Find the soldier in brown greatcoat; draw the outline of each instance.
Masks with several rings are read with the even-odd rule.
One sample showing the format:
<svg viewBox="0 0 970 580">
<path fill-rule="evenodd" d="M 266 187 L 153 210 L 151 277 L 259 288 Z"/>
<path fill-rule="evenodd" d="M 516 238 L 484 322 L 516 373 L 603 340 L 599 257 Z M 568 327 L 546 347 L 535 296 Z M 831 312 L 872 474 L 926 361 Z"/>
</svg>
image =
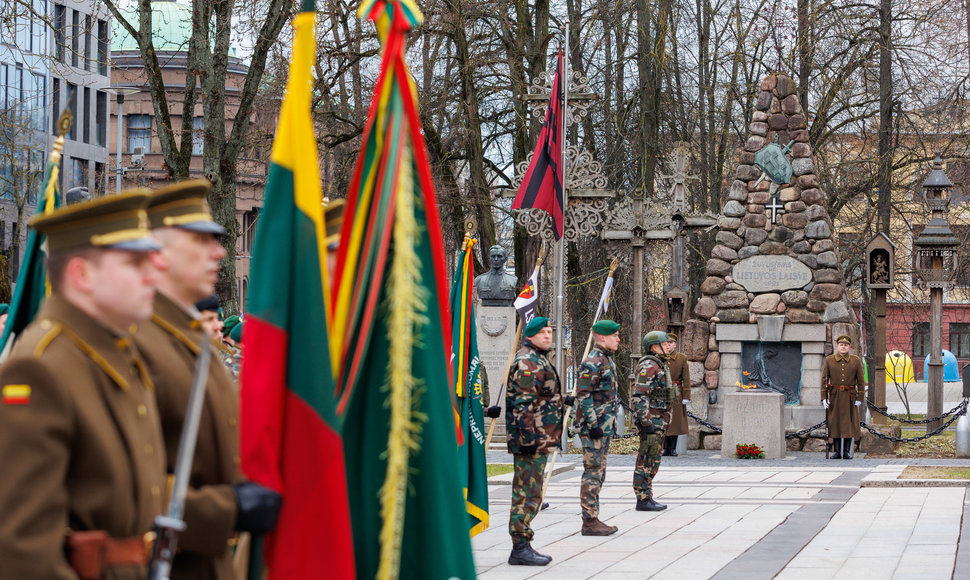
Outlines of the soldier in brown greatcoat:
<svg viewBox="0 0 970 580">
<path fill-rule="evenodd" d="M 0 372 L 0 467 L 0 580 L 98 579 L 123 580 L 145 578 L 154 517 L 162 512 L 165 481 L 164 449 L 150 377 L 128 334 L 129 326 L 150 317 L 157 274 L 146 253 L 159 247 L 148 231 L 145 213 L 148 191 L 127 192 L 73 205 L 35 219 L 31 226 L 47 236 L 49 277 L 52 290 L 32 324 L 25 329 Z"/>
<path fill-rule="evenodd" d="M 671 377 L 672 382 L 679 398 L 673 403 L 671 411 L 671 421 L 666 433 L 663 452 L 663 456 L 677 456 L 676 448 L 679 435 L 686 435 L 688 431 L 688 424 L 686 412 L 686 406 L 690 400 L 690 378 L 688 360 L 685 354 L 676 351 L 677 335 L 669 332 L 668 336 L 672 351 L 667 357 L 666 361 Z"/>
<path fill-rule="evenodd" d="M 846 335 L 837 338 L 837 352 L 824 360 L 821 382 L 821 399 L 825 409 L 829 435 L 833 442 L 834 450 L 833 459 L 852 459 L 851 453 L 853 440 L 861 438 L 859 410 L 864 400 L 865 381 L 862 362 L 859 357 L 848 353 L 853 339 Z"/>
<path fill-rule="evenodd" d="M 213 293 L 219 270 L 219 261 L 227 254 L 217 238 L 225 230 L 213 220 L 205 199 L 211 187 L 205 179 L 180 183 L 157 191 L 149 203 L 148 214 L 154 234 L 164 248 L 153 258 L 160 272 L 154 312 L 149 323 L 141 326 L 135 336 L 139 348 L 144 355 L 154 383 L 166 446 L 169 472 L 174 470 L 177 451 L 197 358 L 202 348 L 216 349 L 215 343 L 203 330 L 195 303 Z M 254 483 L 244 481 L 239 465 L 238 390 L 224 365 L 210 364 L 205 398 L 184 515 L 187 528 L 179 537 L 179 551 L 174 560 L 171 578 L 176 579 L 228 579 L 232 577 L 232 545 L 237 531 L 263 533 L 273 527 L 280 503 L 278 494 Z M 220 360 L 214 350 L 212 360 Z"/>
</svg>

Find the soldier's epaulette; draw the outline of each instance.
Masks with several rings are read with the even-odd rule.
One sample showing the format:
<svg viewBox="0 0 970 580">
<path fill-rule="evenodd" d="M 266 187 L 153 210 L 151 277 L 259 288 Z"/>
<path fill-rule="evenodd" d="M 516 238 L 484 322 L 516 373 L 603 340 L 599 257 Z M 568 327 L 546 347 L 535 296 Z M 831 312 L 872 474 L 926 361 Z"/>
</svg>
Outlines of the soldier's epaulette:
<svg viewBox="0 0 970 580">
<path fill-rule="evenodd" d="M 118 371 L 114 369 L 106 359 L 102 356 L 90 345 L 86 342 L 75 332 L 66 327 L 61 329 L 66 337 L 70 339 L 79 349 L 93 361 L 123 390 L 129 390 L 129 384 Z M 148 371 L 143 371 L 144 375 Z"/>
<path fill-rule="evenodd" d="M 38 341 L 33 350 L 33 357 L 40 358 L 51 343 L 61 332 L 63 326 L 59 323 L 55 323 L 47 319 L 43 319 L 38 323 L 41 329 L 46 331 Z"/>
</svg>

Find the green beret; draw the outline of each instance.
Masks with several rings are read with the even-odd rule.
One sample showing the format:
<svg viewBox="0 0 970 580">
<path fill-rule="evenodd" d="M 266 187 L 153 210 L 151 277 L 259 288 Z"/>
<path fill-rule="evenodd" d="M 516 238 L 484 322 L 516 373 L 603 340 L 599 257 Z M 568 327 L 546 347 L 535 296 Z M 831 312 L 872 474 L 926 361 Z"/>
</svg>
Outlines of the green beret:
<svg viewBox="0 0 970 580">
<path fill-rule="evenodd" d="M 526 326 L 524 331 L 525 337 L 531 337 L 538 333 L 539 331 L 548 326 L 548 317 L 534 317 Z"/>
<path fill-rule="evenodd" d="M 836 342 L 839 343 L 843 342 L 847 343 L 851 345 L 852 343 L 852 339 L 850 336 L 846 335 L 842 335 L 837 338 Z"/>
<path fill-rule="evenodd" d="M 605 336 L 611 335 L 616 333 L 621 329 L 621 325 L 611 320 L 601 320 L 592 325 L 592 332 Z"/>
<path fill-rule="evenodd" d="M 242 337 L 243 323 L 239 323 L 234 325 L 229 333 L 229 337 L 238 344 L 240 342 Z"/>
<path fill-rule="evenodd" d="M 9 304 L 4 303 L 0 303 L 0 315 L 3 315 L 8 313 L 9 309 Z"/>
<path fill-rule="evenodd" d="M 223 325 L 223 336 L 228 336 L 233 328 L 240 324 L 240 317 L 236 314 L 225 319 Z"/>
</svg>

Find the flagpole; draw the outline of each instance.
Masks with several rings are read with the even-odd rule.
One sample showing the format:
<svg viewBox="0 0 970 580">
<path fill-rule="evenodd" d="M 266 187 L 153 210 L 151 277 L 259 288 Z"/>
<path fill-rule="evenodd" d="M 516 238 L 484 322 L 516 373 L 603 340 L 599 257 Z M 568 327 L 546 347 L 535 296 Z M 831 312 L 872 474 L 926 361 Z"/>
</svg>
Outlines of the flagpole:
<svg viewBox="0 0 970 580">
<path fill-rule="evenodd" d="M 563 201 L 562 209 L 563 215 L 563 231 L 558 244 L 558 270 L 556 309 L 556 336 L 557 346 L 556 365 L 560 380 L 564 382 L 566 375 L 565 353 L 567 347 L 564 332 L 564 290 L 566 235 L 566 217 L 568 205 L 567 170 L 567 137 L 566 132 L 568 115 L 568 91 L 569 67 L 568 62 L 569 22 L 567 18 L 564 28 L 562 86 L 563 91 L 562 126 L 561 138 L 562 146 L 561 154 Z"/>
</svg>

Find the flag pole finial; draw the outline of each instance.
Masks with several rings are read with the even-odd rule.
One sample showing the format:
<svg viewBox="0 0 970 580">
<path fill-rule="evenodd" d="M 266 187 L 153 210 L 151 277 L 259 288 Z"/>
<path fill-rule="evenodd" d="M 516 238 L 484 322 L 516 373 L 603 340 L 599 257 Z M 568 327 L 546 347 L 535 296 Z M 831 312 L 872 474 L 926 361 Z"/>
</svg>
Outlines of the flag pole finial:
<svg viewBox="0 0 970 580">
<path fill-rule="evenodd" d="M 66 134 L 70 131 L 73 121 L 72 112 L 68 109 L 64 109 L 61 114 L 56 123 L 57 132 L 58 136 L 55 140 L 48 160 L 56 165 L 60 163 L 65 142 Z"/>
</svg>

